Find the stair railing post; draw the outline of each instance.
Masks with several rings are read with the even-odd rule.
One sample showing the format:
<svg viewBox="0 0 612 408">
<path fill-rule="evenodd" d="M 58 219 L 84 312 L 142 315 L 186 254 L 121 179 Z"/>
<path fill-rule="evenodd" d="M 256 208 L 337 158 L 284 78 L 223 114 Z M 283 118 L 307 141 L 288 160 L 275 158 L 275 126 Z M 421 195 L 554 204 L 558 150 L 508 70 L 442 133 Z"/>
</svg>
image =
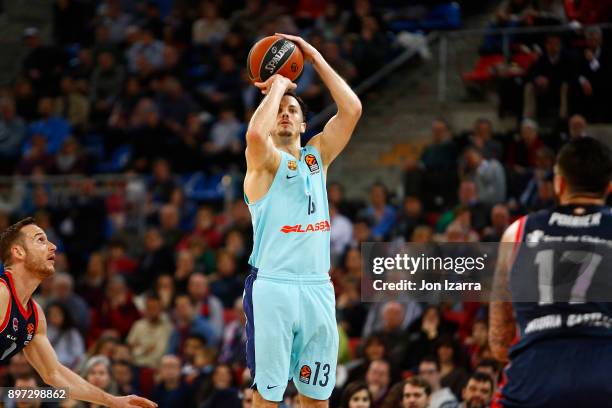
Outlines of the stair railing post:
<svg viewBox="0 0 612 408">
<path fill-rule="evenodd" d="M 448 60 L 448 37 L 447 33 L 443 33 L 440 38 L 439 55 L 438 83 L 438 102 L 442 104 L 446 102 L 447 96 L 447 82 Z"/>
</svg>

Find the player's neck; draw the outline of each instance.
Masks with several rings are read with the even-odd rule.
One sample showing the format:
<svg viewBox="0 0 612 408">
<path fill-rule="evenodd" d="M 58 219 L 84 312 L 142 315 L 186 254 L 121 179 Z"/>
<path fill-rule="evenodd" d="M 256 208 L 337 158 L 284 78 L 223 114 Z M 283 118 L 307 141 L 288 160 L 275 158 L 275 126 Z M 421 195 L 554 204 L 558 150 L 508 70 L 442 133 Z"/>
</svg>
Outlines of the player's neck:
<svg viewBox="0 0 612 408">
<path fill-rule="evenodd" d="M 605 204 L 605 200 L 603 198 L 599 198 L 580 196 L 571 195 L 571 196 L 564 197 L 560 199 L 560 205 L 598 205 L 600 206 Z"/>
<path fill-rule="evenodd" d="M 14 289 L 18 300 L 25 309 L 29 300 L 36 289 L 40 285 L 41 280 L 27 271 L 20 265 L 15 265 L 7 269 L 7 271 L 11 272 Z"/>
<path fill-rule="evenodd" d="M 295 160 L 300 160 L 300 148 L 301 150 L 300 142 L 300 138 L 299 136 L 293 139 L 286 137 L 280 137 L 276 136 L 275 144 L 277 148 L 291 155 L 297 159 Z"/>
</svg>

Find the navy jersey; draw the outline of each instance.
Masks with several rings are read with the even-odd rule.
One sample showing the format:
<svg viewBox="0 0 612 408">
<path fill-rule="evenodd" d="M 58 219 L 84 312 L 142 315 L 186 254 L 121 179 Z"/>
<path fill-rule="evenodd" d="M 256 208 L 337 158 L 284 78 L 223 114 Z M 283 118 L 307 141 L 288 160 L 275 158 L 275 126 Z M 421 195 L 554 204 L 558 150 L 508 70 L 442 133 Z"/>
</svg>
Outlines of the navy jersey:
<svg viewBox="0 0 612 408">
<path fill-rule="evenodd" d="M 521 219 L 517 236 L 520 243 L 510 275 L 511 292 L 518 325 L 520 329 L 520 342 L 510 350 L 510 357 L 515 356 L 533 343 L 551 339 L 608 338 L 612 341 L 612 303 L 606 303 L 612 295 L 612 270 L 612 212 L 610 207 L 600 206 L 568 205 L 531 214 Z"/>
<path fill-rule="evenodd" d="M 27 310 L 24 310 L 15 293 L 13 282 L 13 278 L 10 272 L 6 272 L 0 276 L 0 284 L 5 284 L 9 291 L 10 297 L 4 319 L 0 326 L 0 360 L 7 360 L 27 346 L 34 336 L 37 330 L 38 314 L 36 306 L 33 300 L 29 299 L 27 305 Z"/>
</svg>

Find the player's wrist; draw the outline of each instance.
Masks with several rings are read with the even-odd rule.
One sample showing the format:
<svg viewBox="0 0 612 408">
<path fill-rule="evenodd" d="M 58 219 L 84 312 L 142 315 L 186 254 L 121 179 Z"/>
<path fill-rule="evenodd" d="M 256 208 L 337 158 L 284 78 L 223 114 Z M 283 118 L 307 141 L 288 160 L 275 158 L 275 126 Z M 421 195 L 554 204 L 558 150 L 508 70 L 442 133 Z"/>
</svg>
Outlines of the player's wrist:
<svg viewBox="0 0 612 408">
<path fill-rule="evenodd" d="M 314 52 L 313 50 L 311 61 L 311 62 L 315 68 L 315 69 L 320 67 L 327 62 L 319 51 L 313 48 Z"/>
<path fill-rule="evenodd" d="M 117 406 L 118 397 L 112 395 L 105 392 L 104 391 L 103 398 L 103 404 L 109 407 L 113 407 Z"/>
</svg>

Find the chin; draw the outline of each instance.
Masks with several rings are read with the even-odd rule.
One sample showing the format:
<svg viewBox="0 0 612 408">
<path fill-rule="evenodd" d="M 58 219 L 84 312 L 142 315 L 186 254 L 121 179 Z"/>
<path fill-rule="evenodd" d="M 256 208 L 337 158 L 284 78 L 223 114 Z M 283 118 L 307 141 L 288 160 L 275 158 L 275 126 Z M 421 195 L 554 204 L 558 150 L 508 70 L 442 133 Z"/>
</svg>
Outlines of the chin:
<svg viewBox="0 0 612 408">
<path fill-rule="evenodd" d="M 55 270 L 54 266 L 52 266 L 47 268 L 38 270 L 36 274 L 42 280 L 47 278 L 55 274 Z"/>
</svg>

